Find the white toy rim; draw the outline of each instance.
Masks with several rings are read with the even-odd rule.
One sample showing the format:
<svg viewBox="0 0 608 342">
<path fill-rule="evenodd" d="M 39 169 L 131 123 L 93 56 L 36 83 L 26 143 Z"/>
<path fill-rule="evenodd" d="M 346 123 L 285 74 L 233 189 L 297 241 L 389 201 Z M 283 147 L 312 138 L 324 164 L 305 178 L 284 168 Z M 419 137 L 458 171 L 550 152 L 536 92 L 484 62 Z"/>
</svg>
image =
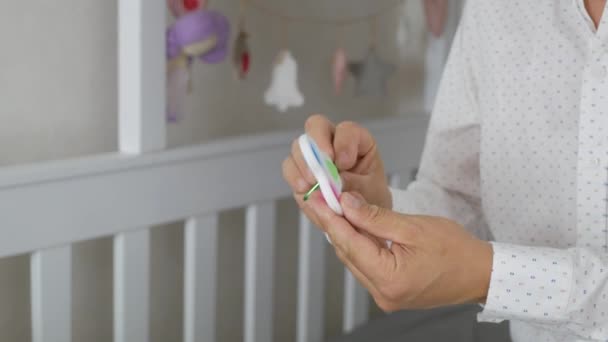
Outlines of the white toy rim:
<svg viewBox="0 0 608 342">
<path fill-rule="evenodd" d="M 335 195 L 330 183 L 329 179 L 320 163 L 317 160 L 311 146 L 308 135 L 304 134 L 299 137 L 299 143 L 301 151 L 306 162 L 313 175 L 319 184 L 323 196 L 329 207 L 338 215 L 344 215 L 338 199 Z"/>
</svg>

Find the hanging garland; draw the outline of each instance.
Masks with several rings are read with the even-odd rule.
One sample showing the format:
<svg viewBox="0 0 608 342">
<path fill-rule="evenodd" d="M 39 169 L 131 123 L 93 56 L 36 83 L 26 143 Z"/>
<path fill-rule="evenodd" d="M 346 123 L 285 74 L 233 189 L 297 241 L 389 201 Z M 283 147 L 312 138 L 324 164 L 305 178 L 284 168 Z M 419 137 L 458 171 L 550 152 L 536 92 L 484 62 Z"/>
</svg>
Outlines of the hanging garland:
<svg viewBox="0 0 608 342">
<path fill-rule="evenodd" d="M 371 96 L 382 96 L 386 94 L 387 90 L 387 83 L 388 79 L 396 69 L 395 66 L 386 62 L 377 54 L 376 47 L 377 25 L 376 18 L 373 18 L 370 23 L 370 45 L 367 54 L 364 59 L 358 62 L 353 62 L 349 63 L 348 67 L 351 73 L 356 80 L 356 95 L 360 96 L 364 95 Z"/>
<path fill-rule="evenodd" d="M 330 26 L 336 29 L 337 45 L 332 58 L 331 73 L 335 95 L 341 94 L 346 75 L 350 73 L 356 81 L 355 95 L 380 96 L 387 94 L 387 81 L 397 68 L 380 57 L 376 47 L 377 23 L 380 17 L 405 5 L 405 0 L 396 0 L 391 4 L 375 12 L 366 15 L 334 19 L 292 15 L 280 12 L 256 0 L 240 0 L 237 34 L 232 45 L 232 64 L 236 80 L 245 80 L 251 69 L 252 57 L 249 42 L 250 35 L 246 27 L 246 12 L 249 7 L 263 14 L 282 21 L 281 40 L 282 46 L 274 62 L 270 84 L 264 96 L 265 103 L 276 108 L 280 111 L 285 111 L 291 107 L 298 107 L 304 105 L 304 97 L 298 87 L 298 63 L 287 47 L 289 24 L 296 22 L 304 23 L 320 26 Z M 169 96 L 168 101 L 168 120 L 175 121 L 179 118 L 184 97 L 190 87 L 190 69 L 193 61 L 197 60 L 211 64 L 218 63 L 225 59 L 228 48 L 227 40 L 230 32 L 228 21 L 219 12 L 207 10 L 207 0 L 167 0 L 168 6 L 177 19 L 175 24 L 170 27 L 167 34 Z M 350 62 L 342 41 L 345 27 L 366 22 L 370 25 L 370 40 L 368 52 L 361 61 Z M 441 35 L 446 17 L 446 0 L 422 0 L 429 30 L 436 36 Z M 397 39 L 403 45 L 406 36 L 404 18 L 399 23 Z"/>
<path fill-rule="evenodd" d="M 251 54 L 248 43 L 249 35 L 246 30 L 246 19 L 245 15 L 246 5 L 246 0 L 241 0 L 239 8 L 238 31 L 233 47 L 233 66 L 236 78 L 240 80 L 244 80 L 249 72 L 251 64 Z"/>
</svg>

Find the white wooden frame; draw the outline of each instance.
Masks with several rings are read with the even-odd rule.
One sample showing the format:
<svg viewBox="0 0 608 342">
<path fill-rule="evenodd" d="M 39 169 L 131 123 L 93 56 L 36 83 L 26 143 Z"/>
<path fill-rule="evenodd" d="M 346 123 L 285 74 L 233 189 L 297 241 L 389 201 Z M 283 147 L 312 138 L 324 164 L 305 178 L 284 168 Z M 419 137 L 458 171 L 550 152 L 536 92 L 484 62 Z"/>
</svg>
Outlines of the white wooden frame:
<svg viewBox="0 0 608 342">
<path fill-rule="evenodd" d="M 149 226 L 185 219 L 184 250 L 184 342 L 215 340 L 215 307 L 218 212 L 234 208 L 247 207 L 244 333 L 247 342 L 272 340 L 272 293 L 274 249 L 275 202 L 291 194 L 281 177 L 280 163 L 289 152 L 291 140 L 300 132 L 286 131 L 257 136 L 247 136 L 165 151 L 165 79 L 164 52 L 165 2 L 161 0 L 119 0 L 119 152 L 77 159 L 1 168 L 0 173 L 0 258 L 25 253 L 31 254 L 32 337 L 35 342 L 66 341 L 71 340 L 71 245 L 76 242 L 106 236 L 114 236 L 114 342 L 143 342 L 149 340 Z M 300 223 L 300 240 L 297 321 L 297 342 L 323 340 L 324 252 L 326 246 L 323 236 L 303 216 Z M 427 124 L 427 116 L 420 113 L 406 117 L 378 120 L 366 124 L 377 139 L 389 173 L 394 176 L 402 172 L 408 173 L 418 160 Z M 346 273 L 344 308 L 344 330 L 348 331 L 367 320 L 368 296 Z M 251 172 L 255 172 L 255 182 L 251 181 Z M 396 184 L 398 177 L 392 177 L 392 184 Z"/>
<path fill-rule="evenodd" d="M 208 144 L 140 155 L 110 154 L 80 159 L 11 167 L 0 169 L 0 227 L 4 235 L 0 242 L 0 258 L 32 252 L 32 312 L 35 341 L 54 341 L 53 336 L 70 336 L 70 310 L 55 310 L 59 306 L 70 308 L 69 283 L 71 266 L 70 245 L 76 242 L 106 236 L 115 236 L 115 341 L 145 341 L 148 335 L 148 233 L 146 227 L 186 219 L 185 250 L 185 341 L 194 341 L 200 332 L 197 323 L 214 319 L 213 301 L 215 286 L 197 273 L 215 274 L 214 240 L 217 234 L 217 212 L 233 208 L 248 207 L 247 228 L 247 260 L 273 260 L 268 248 L 258 246 L 274 229 L 273 202 L 291 195 L 281 176 L 280 163 L 289 152 L 290 141 L 300 133 L 293 131 L 223 140 Z M 323 260 L 324 238 L 306 220 L 301 219 L 298 295 L 298 341 L 320 341 L 323 336 L 323 271 Z M 389 173 L 395 174 L 402 170 L 408 173 L 417 161 L 427 121 L 426 115 L 419 115 L 401 119 L 384 119 L 367 125 L 376 136 Z M 247 283 L 245 300 L 247 308 L 245 327 L 247 341 L 266 341 L 270 322 L 260 323 L 260 317 L 270 317 L 271 306 L 265 305 L 261 313 L 257 296 L 268 293 L 269 278 L 252 276 L 256 274 L 272 274 L 270 269 L 260 273 L 260 267 L 268 268 L 263 262 L 247 262 Z M 346 331 L 365 321 L 365 291 L 350 291 L 356 285 L 348 280 L 345 302 Z M 251 170 L 256 170 L 256 182 L 250 182 Z M 264 325 L 265 333 L 258 331 Z"/>
</svg>

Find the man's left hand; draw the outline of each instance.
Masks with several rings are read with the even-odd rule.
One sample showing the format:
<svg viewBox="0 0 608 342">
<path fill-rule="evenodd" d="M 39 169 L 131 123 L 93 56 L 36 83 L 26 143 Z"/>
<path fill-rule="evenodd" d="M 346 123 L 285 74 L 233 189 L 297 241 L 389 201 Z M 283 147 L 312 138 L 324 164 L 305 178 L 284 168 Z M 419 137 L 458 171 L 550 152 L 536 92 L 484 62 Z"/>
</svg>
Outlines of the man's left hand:
<svg viewBox="0 0 608 342">
<path fill-rule="evenodd" d="M 429 308 L 454 304 L 481 302 L 485 301 L 490 281 L 493 253 L 491 245 L 474 237 L 458 224 L 443 218 L 426 216 L 404 215 L 373 205 L 367 204 L 361 195 L 354 193 L 343 193 L 340 200 L 345 217 L 338 216 L 326 205 L 320 193 L 316 192 L 305 204 L 318 215 L 322 230 L 328 233 L 337 255 L 359 281 L 366 287 L 381 309 L 385 311 L 396 311 L 402 309 Z M 394 241 L 391 248 L 387 249 L 384 240 Z"/>
</svg>

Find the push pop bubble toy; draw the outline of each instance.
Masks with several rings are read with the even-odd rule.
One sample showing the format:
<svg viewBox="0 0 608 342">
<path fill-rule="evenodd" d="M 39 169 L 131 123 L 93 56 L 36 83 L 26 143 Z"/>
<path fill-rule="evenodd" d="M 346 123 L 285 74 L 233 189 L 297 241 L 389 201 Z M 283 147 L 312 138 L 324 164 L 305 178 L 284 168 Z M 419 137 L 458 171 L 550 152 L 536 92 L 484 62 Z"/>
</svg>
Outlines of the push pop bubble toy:
<svg viewBox="0 0 608 342">
<path fill-rule="evenodd" d="M 306 194 L 304 200 L 306 200 L 315 190 L 320 189 L 329 207 L 338 215 L 343 215 L 342 209 L 339 203 L 339 198 L 342 191 L 342 182 L 337 168 L 329 156 L 319 149 L 316 143 L 308 135 L 304 134 L 299 139 L 300 148 L 304 158 L 308 166 L 318 183 Z"/>
<path fill-rule="evenodd" d="M 304 201 L 306 201 L 314 191 L 320 189 L 323 196 L 329 207 L 338 215 L 344 215 L 339 202 L 339 198 L 342 191 L 342 182 L 337 168 L 329 156 L 319 149 L 314 140 L 304 133 L 299 139 L 299 145 L 305 161 L 317 181 L 316 185 L 304 195 Z M 327 233 L 325 235 L 329 243 L 332 243 Z"/>
<path fill-rule="evenodd" d="M 299 139 L 299 145 L 305 161 L 318 183 L 304 195 L 304 201 L 306 201 L 314 191 L 320 190 L 328 206 L 338 215 L 343 215 L 343 211 L 340 205 L 339 199 L 342 192 L 343 184 L 337 168 L 329 156 L 321 150 L 318 147 L 314 140 L 304 133 Z M 386 245 L 390 250 L 392 242 L 387 240 Z M 326 233 L 327 242 L 332 243 L 327 233 Z"/>
</svg>

